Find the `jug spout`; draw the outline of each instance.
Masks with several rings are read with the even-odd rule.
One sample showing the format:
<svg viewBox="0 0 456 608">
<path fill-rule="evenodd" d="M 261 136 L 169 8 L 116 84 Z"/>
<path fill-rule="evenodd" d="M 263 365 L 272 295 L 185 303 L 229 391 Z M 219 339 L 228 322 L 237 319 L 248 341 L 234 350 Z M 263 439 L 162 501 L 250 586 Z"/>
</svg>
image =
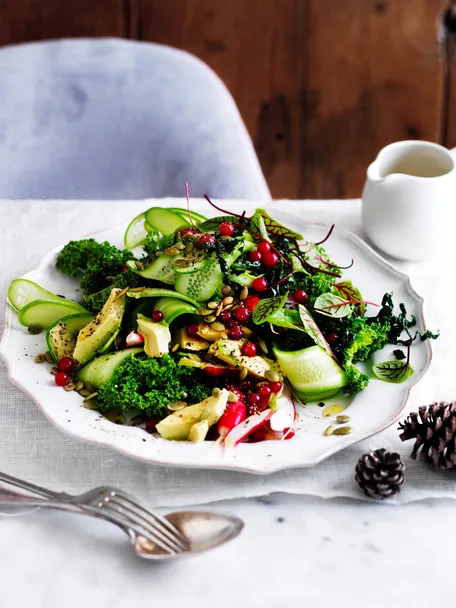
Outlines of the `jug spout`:
<svg viewBox="0 0 456 608">
<path fill-rule="evenodd" d="M 394 143 L 387 146 L 378 154 L 377 158 L 370 166 L 368 170 L 368 177 L 374 181 L 380 181 L 391 176 L 399 175 L 403 178 L 440 178 L 454 171 L 454 159 L 446 148 L 435 143 L 415 140 Z"/>
</svg>

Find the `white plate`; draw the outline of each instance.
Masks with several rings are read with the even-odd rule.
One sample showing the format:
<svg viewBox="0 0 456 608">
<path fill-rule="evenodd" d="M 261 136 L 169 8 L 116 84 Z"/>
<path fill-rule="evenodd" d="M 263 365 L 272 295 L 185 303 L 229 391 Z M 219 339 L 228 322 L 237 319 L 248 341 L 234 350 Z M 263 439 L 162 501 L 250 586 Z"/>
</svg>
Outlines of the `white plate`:
<svg viewBox="0 0 456 608">
<path fill-rule="evenodd" d="M 261 474 L 265 474 L 288 468 L 309 467 L 354 443 L 382 431 L 397 421 L 406 406 L 411 389 L 421 379 L 428 368 L 432 357 L 430 340 L 413 344 L 411 360 L 415 373 L 404 384 L 395 385 L 372 379 L 367 389 L 354 398 L 335 397 L 325 403 L 344 403 L 348 405 L 346 413 L 351 417 L 352 434 L 342 436 L 324 436 L 323 431 L 332 420 L 322 417 L 322 409 L 316 404 L 300 409 L 301 427 L 294 439 L 286 441 L 269 441 L 252 444 L 242 444 L 229 451 L 208 442 L 196 445 L 184 442 L 170 442 L 148 434 L 140 428 L 119 426 L 104 419 L 98 412 L 85 409 L 82 405 L 80 396 L 71 392 L 67 393 L 56 387 L 46 365 L 39 365 L 34 362 L 34 357 L 45 350 L 44 335 L 31 336 L 18 322 L 16 313 L 7 305 L 5 329 L 0 349 L 8 364 L 10 379 L 34 400 L 53 424 L 66 433 L 78 439 L 113 448 L 128 456 L 152 463 L 172 466 L 228 469 Z M 380 303 L 384 292 L 394 292 L 395 303 L 404 302 L 408 312 L 417 315 L 417 329 L 424 331 L 423 301 L 413 289 L 407 276 L 393 267 L 378 255 L 356 235 L 336 228 L 325 245 L 332 259 L 343 266 L 354 257 L 355 265 L 344 273 L 344 278 L 353 280 L 367 300 Z M 25 276 L 52 291 L 76 299 L 80 298 L 76 283 L 55 270 L 54 263 L 59 247 L 45 255 L 37 267 Z M 328 226 L 307 223 L 299 218 L 283 213 L 274 213 L 274 217 L 302 233 L 311 241 L 319 241 L 327 232 Z M 97 240 L 107 240 L 121 247 L 125 225 L 94 235 Z M 392 359 L 392 345 L 374 356 L 375 362 Z M 375 308 L 369 306 L 368 314 L 375 314 Z M 207 207 L 194 209 L 207 214 Z"/>
</svg>

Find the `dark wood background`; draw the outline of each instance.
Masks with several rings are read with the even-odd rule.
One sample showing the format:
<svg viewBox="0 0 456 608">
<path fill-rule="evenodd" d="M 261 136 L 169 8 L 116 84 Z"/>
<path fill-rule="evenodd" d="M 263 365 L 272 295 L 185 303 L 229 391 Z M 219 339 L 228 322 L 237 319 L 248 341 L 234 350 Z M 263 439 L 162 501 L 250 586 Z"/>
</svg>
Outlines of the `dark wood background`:
<svg viewBox="0 0 456 608">
<path fill-rule="evenodd" d="M 206 61 L 223 79 L 235 98 L 254 142 L 272 193 L 276 197 L 303 198 L 351 197 L 360 195 L 367 165 L 384 144 L 400 139 L 417 138 L 438 141 L 449 146 L 456 146 L 456 111 L 451 102 L 456 92 L 451 77 L 451 47 L 437 43 L 437 24 L 445 1 L 439 0 L 0 0 L 0 44 L 62 37 L 113 36 L 160 42 L 188 50 Z"/>
</svg>

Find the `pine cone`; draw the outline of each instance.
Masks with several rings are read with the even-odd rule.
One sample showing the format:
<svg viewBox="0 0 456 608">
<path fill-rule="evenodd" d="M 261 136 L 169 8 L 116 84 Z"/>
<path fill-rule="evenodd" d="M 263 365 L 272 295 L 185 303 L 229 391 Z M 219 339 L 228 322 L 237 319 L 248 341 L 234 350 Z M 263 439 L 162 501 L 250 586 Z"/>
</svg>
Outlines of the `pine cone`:
<svg viewBox="0 0 456 608">
<path fill-rule="evenodd" d="M 419 451 L 419 458 L 421 462 L 428 463 L 435 467 L 451 471 L 456 470 L 456 401 L 442 402 L 420 407 L 418 413 L 412 412 L 404 422 L 399 424 L 399 430 L 401 430 L 400 439 L 404 441 L 414 438 L 416 439 L 411 455 L 411 459 L 416 459 Z"/>
<path fill-rule="evenodd" d="M 365 454 L 360 458 L 356 467 L 356 480 L 361 488 L 369 497 L 377 499 L 387 498 L 391 497 L 400 491 L 400 487 L 404 481 L 404 465 L 399 455 L 400 454 L 388 452 L 382 448 Z"/>
</svg>

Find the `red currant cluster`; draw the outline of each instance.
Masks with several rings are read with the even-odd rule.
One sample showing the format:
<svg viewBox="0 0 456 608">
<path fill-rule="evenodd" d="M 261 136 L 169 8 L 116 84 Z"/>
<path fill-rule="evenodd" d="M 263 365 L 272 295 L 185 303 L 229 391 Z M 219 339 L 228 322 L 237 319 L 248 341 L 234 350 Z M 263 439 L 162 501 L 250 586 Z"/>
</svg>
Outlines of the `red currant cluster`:
<svg viewBox="0 0 456 608">
<path fill-rule="evenodd" d="M 240 401 L 245 401 L 247 404 L 247 415 L 249 416 L 259 412 L 267 408 L 273 395 L 281 392 L 283 387 L 283 383 L 279 381 L 275 382 L 262 382 L 254 384 L 251 380 L 244 380 L 238 384 L 234 384 L 228 380 L 225 384 L 226 388 L 237 396 Z"/>
</svg>

